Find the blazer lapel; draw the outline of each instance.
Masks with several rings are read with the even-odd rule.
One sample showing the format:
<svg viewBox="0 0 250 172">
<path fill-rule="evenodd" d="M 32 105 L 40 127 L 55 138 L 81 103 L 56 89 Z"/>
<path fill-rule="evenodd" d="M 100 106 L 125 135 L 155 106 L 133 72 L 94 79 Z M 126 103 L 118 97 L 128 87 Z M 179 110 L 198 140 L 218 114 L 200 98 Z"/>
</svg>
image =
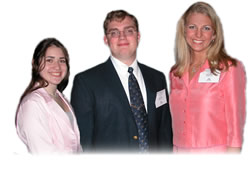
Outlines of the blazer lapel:
<svg viewBox="0 0 250 172">
<path fill-rule="evenodd" d="M 105 69 L 107 72 L 105 74 L 106 80 L 108 84 L 109 84 L 113 91 L 113 93 L 117 95 L 117 97 L 120 97 L 120 99 L 124 105 L 128 107 L 130 110 L 130 105 L 125 91 L 118 75 L 113 65 L 111 60 L 109 58 L 108 60 L 105 64 Z"/>
<path fill-rule="evenodd" d="M 147 102 L 148 118 L 149 124 L 150 126 L 150 122 L 154 121 L 152 119 L 155 112 L 155 103 L 156 95 L 155 91 L 156 91 L 152 84 L 151 85 L 152 79 L 150 73 L 148 73 L 146 68 L 142 65 L 139 62 L 138 64 L 139 66 L 143 77 L 146 89 L 147 97 Z"/>
<path fill-rule="evenodd" d="M 122 112 L 123 110 L 125 114 L 130 114 L 132 120 L 134 121 L 134 119 L 127 96 L 122 84 L 118 75 L 114 67 L 110 58 L 105 62 L 107 63 L 104 63 L 105 67 L 105 72 L 103 72 L 104 74 L 105 79 L 107 82 L 107 83 L 111 89 L 113 94 L 117 96 L 115 97 L 119 97 L 119 100 L 123 107 Z"/>
</svg>

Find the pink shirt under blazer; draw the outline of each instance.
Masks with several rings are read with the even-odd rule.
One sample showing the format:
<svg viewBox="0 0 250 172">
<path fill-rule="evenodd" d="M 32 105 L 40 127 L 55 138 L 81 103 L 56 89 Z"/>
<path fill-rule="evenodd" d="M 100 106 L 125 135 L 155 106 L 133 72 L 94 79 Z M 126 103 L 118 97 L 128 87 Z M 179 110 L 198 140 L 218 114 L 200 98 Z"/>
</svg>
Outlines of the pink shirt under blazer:
<svg viewBox="0 0 250 172">
<path fill-rule="evenodd" d="M 243 140 L 243 129 L 245 121 L 246 111 L 246 100 L 245 96 L 246 80 L 245 72 L 242 63 L 237 62 L 237 67 L 230 67 L 228 71 L 220 73 L 219 82 L 215 83 L 198 83 L 200 74 L 210 67 L 207 60 L 206 62 L 195 75 L 189 83 L 189 76 L 187 72 L 180 78 L 174 76 L 172 71 L 170 74 L 171 87 L 170 98 L 170 107 L 172 116 L 173 130 L 173 134 L 174 152 L 225 152 L 228 147 L 241 147 Z"/>
<path fill-rule="evenodd" d="M 67 115 L 63 110 L 49 95 L 44 88 L 40 88 L 27 95 L 22 101 L 17 112 L 17 134 L 26 145 L 30 153 L 34 154 L 47 153 L 76 153 L 81 151 L 80 140 L 79 132 L 75 117 L 71 107 L 61 93 L 57 89 L 57 93 L 62 99 L 68 107 L 73 117 L 73 127 Z"/>
</svg>

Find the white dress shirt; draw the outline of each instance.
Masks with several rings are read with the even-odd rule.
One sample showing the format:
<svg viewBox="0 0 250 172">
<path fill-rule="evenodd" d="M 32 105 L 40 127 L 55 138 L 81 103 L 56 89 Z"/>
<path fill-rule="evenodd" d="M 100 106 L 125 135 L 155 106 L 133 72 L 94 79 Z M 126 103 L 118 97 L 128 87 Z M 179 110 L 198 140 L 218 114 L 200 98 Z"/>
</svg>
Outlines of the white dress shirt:
<svg viewBox="0 0 250 172">
<path fill-rule="evenodd" d="M 111 60 L 118 75 L 126 93 L 129 103 L 130 101 L 130 97 L 128 83 L 128 79 L 130 74 L 128 72 L 128 68 L 131 67 L 134 69 L 133 72 L 138 82 L 140 89 L 142 93 L 143 98 L 146 110 L 147 112 L 147 98 L 146 89 L 143 77 L 141 71 L 139 67 L 136 58 L 133 63 L 129 66 L 125 64 L 116 58 L 111 55 Z"/>
</svg>

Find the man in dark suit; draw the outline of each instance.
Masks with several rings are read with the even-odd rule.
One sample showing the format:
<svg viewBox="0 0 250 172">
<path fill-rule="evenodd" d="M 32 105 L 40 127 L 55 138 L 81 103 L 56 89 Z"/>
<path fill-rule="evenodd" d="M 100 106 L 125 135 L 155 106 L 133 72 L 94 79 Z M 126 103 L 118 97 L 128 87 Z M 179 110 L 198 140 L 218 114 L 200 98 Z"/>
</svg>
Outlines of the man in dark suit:
<svg viewBox="0 0 250 172">
<path fill-rule="evenodd" d="M 80 131 L 81 144 L 84 151 L 139 151 L 143 152 L 154 151 L 172 151 L 172 133 L 171 118 L 168 101 L 168 94 L 165 76 L 163 73 L 146 66 L 137 62 L 136 57 L 136 52 L 140 38 L 139 26 L 136 18 L 132 15 L 122 10 L 109 12 L 104 22 L 104 33 L 105 31 L 104 41 L 110 48 L 111 54 L 110 58 L 105 62 L 97 66 L 76 75 L 74 80 L 71 97 L 71 103 L 74 109 Z"/>
</svg>

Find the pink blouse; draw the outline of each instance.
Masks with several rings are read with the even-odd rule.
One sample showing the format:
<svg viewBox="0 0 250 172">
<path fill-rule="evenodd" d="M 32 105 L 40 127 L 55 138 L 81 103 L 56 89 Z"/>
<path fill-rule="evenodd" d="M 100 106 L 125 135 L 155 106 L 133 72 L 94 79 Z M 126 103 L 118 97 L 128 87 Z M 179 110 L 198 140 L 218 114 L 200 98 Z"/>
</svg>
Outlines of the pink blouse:
<svg viewBox="0 0 250 172">
<path fill-rule="evenodd" d="M 198 152 L 200 151 L 225 152 L 227 147 L 241 147 L 243 138 L 243 129 L 245 121 L 246 111 L 246 100 L 245 96 L 246 80 L 245 72 L 242 63 L 238 62 L 236 67 L 230 67 L 228 71 L 219 73 L 218 81 L 204 82 L 204 76 L 201 80 L 200 75 L 204 75 L 205 71 L 209 70 L 209 65 L 207 60 L 206 62 L 195 75 L 189 83 L 188 71 L 180 78 L 174 76 L 172 71 L 170 74 L 171 87 L 170 96 L 170 107 L 172 115 L 173 135 L 174 150 L 184 152 Z"/>
<path fill-rule="evenodd" d="M 72 116 L 72 124 L 67 114 L 63 110 L 49 95 L 44 88 L 39 88 L 26 96 L 22 101 L 17 112 L 17 134 L 27 147 L 29 152 L 33 154 L 56 153 L 77 153 L 82 151 L 80 144 L 80 136 L 75 116 L 73 111 L 70 105 L 60 92 L 57 89 L 57 93 L 68 107 Z"/>
</svg>

